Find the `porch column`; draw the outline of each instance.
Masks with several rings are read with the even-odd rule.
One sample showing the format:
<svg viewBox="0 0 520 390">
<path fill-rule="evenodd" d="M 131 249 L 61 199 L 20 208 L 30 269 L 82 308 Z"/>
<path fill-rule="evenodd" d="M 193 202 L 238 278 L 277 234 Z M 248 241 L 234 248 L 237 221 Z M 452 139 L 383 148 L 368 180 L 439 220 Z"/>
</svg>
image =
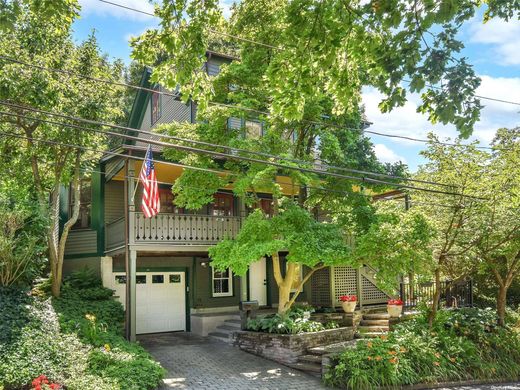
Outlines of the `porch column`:
<svg viewBox="0 0 520 390">
<path fill-rule="evenodd" d="M 113 258 L 108 256 L 105 256 L 100 258 L 100 265 L 101 277 L 103 286 L 108 288 L 112 288 L 113 282 Z"/>
<path fill-rule="evenodd" d="M 127 159 L 125 162 L 125 191 L 124 193 L 125 197 L 124 201 L 125 205 L 125 256 L 126 282 L 126 314 L 125 318 L 126 322 L 126 338 L 131 341 L 135 341 L 136 337 L 136 268 L 137 252 L 131 249 L 130 244 L 131 240 L 129 235 L 134 233 L 129 227 L 133 224 L 129 221 L 133 218 L 135 209 L 134 199 L 135 181 L 135 169 L 133 160 Z"/>
<path fill-rule="evenodd" d="M 126 309 L 129 310 L 130 316 L 129 314 L 130 341 L 135 342 L 136 338 L 136 269 L 137 251 L 133 250 L 130 250 L 129 255 L 129 261 L 128 284 L 130 287 L 130 292 L 129 307 Z"/>
</svg>

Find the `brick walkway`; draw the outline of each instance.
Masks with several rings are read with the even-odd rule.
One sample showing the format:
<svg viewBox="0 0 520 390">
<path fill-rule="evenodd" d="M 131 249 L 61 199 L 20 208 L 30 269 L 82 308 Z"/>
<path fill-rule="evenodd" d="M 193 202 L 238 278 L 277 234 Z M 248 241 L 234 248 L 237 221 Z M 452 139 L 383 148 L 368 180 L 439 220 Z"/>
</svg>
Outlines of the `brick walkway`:
<svg viewBox="0 0 520 390">
<path fill-rule="evenodd" d="M 229 345 L 187 333 L 165 333 L 139 336 L 138 340 L 163 366 L 168 372 L 161 389 L 219 389 L 232 390 L 255 389 L 306 390 L 325 389 L 319 379 L 276 363 L 242 351 Z"/>
</svg>

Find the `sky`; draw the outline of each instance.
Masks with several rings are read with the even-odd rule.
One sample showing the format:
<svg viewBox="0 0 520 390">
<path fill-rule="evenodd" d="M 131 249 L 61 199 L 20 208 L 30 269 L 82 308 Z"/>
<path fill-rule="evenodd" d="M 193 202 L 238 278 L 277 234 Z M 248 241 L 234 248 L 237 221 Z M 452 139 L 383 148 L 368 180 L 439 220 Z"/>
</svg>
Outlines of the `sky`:
<svg viewBox="0 0 520 390">
<path fill-rule="evenodd" d="M 520 103 L 520 21 L 505 22 L 497 19 L 483 24 L 480 15 L 467 22 L 460 31 L 460 36 L 465 46 L 462 53 L 483 81 L 477 91 L 478 95 L 512 101 Z M 79 0 L 82 7 L 80 19 L 74 23 L 74 38 L 79 42 L 85 39 L 94 29 L 102 51 L 108 54 L 110 58 L 120 58 L 129 64 L 131 51 L 128 42 L 131 37 L 139 35 L 148 29 L 157 26 L 158 19 L 95 0 Z M 409 95 L 407 103 L 402 107 L 395 109 L 390 113 L 382 114 L 377 107 L 382 98 L 376 89 L 363 88 L 363 101 L 367 118 L 372 123 L 370 130 L 388 134 L 406 136 L 416 138 L 425 138 L 429 132 L 434 132 L 443 139 L 454 138 L 458 134 L 453 126 L 433 125 L 429 123 L 426 116 L 416 112 L 420 100 L 417 94 Z M 482 100 L 483 108 L 480 121 L 476 125 L 473 135 L 469 140 L 477 140 L 483 145 L 489 145 L 497 129 L 502 127 L 511 128 L 520 126 L 520 106 L 486 100 Z M 424 144 L 405 140 L 371 135 L 376 154 L 382 162 L 405 162 L 413 172 L 424 161 L 419 152 L 424 148 Z M 126 6 L 153 13 L 153 6 L 146 0 L 111 0 Z M 225 16 L 229 14 L 232 0 L 220 1 Z"/>
</svg>

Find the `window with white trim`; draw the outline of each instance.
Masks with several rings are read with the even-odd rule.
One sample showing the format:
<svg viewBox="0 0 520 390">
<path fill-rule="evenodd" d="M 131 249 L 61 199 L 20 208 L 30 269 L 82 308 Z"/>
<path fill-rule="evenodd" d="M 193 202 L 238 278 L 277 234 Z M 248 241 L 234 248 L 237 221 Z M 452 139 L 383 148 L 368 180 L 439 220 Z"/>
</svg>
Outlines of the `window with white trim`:
<svg viewBox="0 0 520 390">
<path fill-rule="evenodd" d="M 233 278 L 232 271 L 228 268 L 224 270 L 219 270 L 211 266 L 212 272 L 212 297 L 228 297 L 233 295 Z"/>
</svg>

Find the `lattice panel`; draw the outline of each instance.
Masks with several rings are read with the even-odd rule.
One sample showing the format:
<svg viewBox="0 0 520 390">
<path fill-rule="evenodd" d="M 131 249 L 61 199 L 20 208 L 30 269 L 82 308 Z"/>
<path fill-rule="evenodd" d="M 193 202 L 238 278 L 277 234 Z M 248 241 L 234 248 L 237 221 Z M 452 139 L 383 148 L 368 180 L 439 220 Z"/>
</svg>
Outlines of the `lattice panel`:
<svg viewBox="0 0 520 390">
<path fill-rule="evenodd" d="M 363 275 L 361 276 L 362 282 L 362 293 L 363 303 L 370 304 L 382 303 L 386 303 L 389 298 L 389 296 L 382 291 L 373 283 Z"/>
<path fill-rule="evenodd" d="M 339 297 L 343 295 L 357 295 L 357 274 L 355 269 L 351 267 L 345 266 L 339 266 L 334 268 L 334 292 L 335 304 L 339 304 Z"/>
<path fill-rule="evenodd" d="M 330 268 L 325 268 L 315 272 L 311 277 L 311 305 L 316 306 L 329 307 L 331 303 L 330 288 Z"/>
</svg>

